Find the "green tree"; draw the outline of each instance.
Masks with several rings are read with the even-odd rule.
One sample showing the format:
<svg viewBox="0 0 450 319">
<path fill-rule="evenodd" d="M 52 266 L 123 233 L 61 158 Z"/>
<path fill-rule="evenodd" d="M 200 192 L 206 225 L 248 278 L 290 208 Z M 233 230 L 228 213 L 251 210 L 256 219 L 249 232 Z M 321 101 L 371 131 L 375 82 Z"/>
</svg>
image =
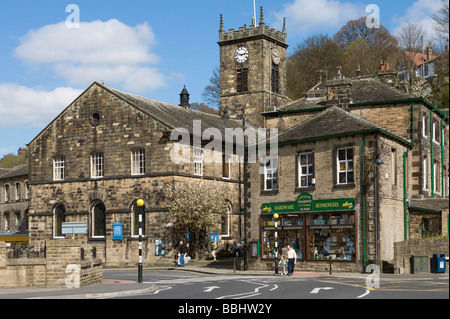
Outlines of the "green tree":
<svg viewBox="0 0 450 319">
<path fill-rule="evenodd" d="M 11 153 L 6 155 L 0 160 L 0 168 L 13 168 L 20 165 L 27 164 L 28 162 L 28 152 L 24 155 L 18 155 L 16 156 Z"/>
<path fill-rule="evenodd" d="M 359 64 L 362 75 L 373 74 L 379 70 L 380 60 L 395 65 L 399 57 L 399 50 L 396 38 L 390 34 L 388 30 L 382 25 L 378 28 L 368 28 L 366 21 L 366 16 L 361 18 L 349 21 L 335 34 L 333 38 L 340 47 L 345 50 L 345 56 L 343 66 L 343 74 L 348 77 L 354 77 Z"/>
</svg>

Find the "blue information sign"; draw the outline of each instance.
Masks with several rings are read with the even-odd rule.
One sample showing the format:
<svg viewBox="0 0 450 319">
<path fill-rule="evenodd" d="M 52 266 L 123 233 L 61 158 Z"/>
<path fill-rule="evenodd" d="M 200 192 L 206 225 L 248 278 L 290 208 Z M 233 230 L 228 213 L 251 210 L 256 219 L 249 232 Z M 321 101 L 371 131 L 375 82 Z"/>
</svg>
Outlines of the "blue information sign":
<svg viewBox="0 0 450 319">
<path fill-rule="evenodd" d="M 119 222 L 117 222 L 112 225 L 113 227 L 113 241 L 118 240 L 123 241 L 123 224 Z"/>
</svg>

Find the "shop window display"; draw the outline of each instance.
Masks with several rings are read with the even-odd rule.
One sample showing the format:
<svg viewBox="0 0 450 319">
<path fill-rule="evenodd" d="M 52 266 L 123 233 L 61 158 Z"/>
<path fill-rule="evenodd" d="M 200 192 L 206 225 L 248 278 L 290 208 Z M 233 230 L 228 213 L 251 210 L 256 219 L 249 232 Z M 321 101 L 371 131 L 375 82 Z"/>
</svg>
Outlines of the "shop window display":
<svg viewBox="0 0 450 319">
<path fill-rule="evenodd" d="M 329 260 L 330 257 L 332 260 L 355 261 L 355 240 L 354 217 L 354 213 L 339 213 L 313 214 L 308 214 L 307 223 L 308 241 L 307 260 Z"/>
<path fill-rule="evenodd" d="M 355 221 L 353 212 L 329 212 L 323 213 L 288 214 L 280 215 L 277 228 L 278 236 L 279 257 L 283 252 L 287 245 L 291 245 L 297 254 L 297 259 L 302 260 L 328 260 L 355 261 Z M 262 244 L 262 259 L 275 259 L 275 221 L 272 215 L 262 216 L 262 232 L 261 236 Z"/>
<path fill-rule="evenodd" d="M 303 232 L 303 215 L 285 215 L 279 217 L 277 230 L 278 234 L 278 242 L 279 252 L 278 256 L 285 252 L 287 245 L 291 245 L 297 254 L 297 259 L 303 259 L 304 255 L 303 249 L 304 245 Z M 261 233 L 262 245 L 262 259 L 275 259 L 275 221 L 271 215 L 269 216 L 263 216 L 262 235 Z"/>
</svg>

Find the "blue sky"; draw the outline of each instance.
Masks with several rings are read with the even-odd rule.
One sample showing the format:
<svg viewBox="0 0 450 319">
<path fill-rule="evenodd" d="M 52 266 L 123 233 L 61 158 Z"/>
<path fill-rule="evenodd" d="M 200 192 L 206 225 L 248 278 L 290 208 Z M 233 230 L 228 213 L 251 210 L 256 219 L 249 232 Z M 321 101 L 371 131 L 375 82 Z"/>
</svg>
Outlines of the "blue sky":
<svg viewBox="0 0 450 319">
<path fill-rule="evenodd" d="M 219 65 L 218 31 L 220 13 L 224 18 L 225 30 L 251 24 L 253 13 L 253 0 L 170 0 L 166 1 L 138 0 L 119 1 L 115 0 L 67 0 L 22 0 L 12 1 L 0 0 L 0 158 L 7 153 L 16 153 L 18 148 L 27 144 L 73 100 L 94 81 L 105 81 L 105 85 L 154 99 L 179 104 L 179 94 L 185 84 L 191 96 L 191 102 L 203 102 L 201 95 L 215 67 Z M 380 22 L 394 34 L 401 24 L 409 20 L 422 24 L 431 37 L 432 33 L 430 16 L 440 8 L 440 0 L 397 0 L 393 1 L 325 0 L 256 0 L 257 16 L 259 21 L 259 7 L 263 5 L 265 24 L 281 30 L 282 20 L 286 16 L 289 49 L 288 54 L 306 37 L 319 33 L 333 35 L 349 20 L 368 15 L 366 8 L 370 3 L 379 6 Z M 66 12 L 66 7 L 73 3 L 79 8 L 80 28 L 67 28 L 66 20 L 73 24 L 72 11 Z"/>
</svg>

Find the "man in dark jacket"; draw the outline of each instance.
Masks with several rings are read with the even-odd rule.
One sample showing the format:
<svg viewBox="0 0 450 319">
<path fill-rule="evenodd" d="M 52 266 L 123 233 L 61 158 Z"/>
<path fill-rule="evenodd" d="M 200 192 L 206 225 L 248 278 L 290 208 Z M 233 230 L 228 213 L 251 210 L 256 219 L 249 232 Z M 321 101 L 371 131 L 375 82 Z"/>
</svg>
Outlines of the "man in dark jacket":
<svg viewBox="0 0 450 319">
<path fill-rule="evenodd" d="M 185 262 L 186 248 L 183 242 L 184 241 L 180 241 L 179 253 L 180 255 L 179 259 L 179 263 L 180 267 L 185 267 Z"/>
</svg>

